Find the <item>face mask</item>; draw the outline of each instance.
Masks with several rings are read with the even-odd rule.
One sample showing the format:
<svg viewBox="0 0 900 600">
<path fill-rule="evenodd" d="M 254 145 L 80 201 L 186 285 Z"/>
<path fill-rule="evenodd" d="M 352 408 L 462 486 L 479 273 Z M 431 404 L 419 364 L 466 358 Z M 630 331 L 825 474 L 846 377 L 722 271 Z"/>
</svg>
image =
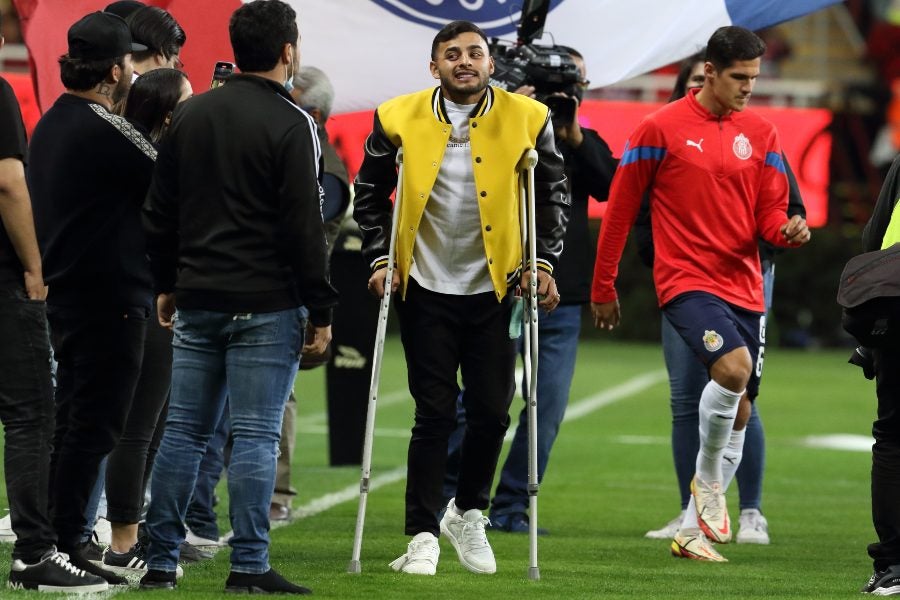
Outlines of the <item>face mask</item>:
<svg viewBox="0 0 900 600">
<path fill-rule="evenodd" d="M 294 74 L 292 72 L 288 75 L 284 85 L 285 89 L 290 93 L 294 88 L 293 82 L 293 78 Z M 293 69 L 293 52 L 291 55 L 291 72 Z M 287 66 L 286 68 L 286 75 L 287 73 Z"/>
</svg>

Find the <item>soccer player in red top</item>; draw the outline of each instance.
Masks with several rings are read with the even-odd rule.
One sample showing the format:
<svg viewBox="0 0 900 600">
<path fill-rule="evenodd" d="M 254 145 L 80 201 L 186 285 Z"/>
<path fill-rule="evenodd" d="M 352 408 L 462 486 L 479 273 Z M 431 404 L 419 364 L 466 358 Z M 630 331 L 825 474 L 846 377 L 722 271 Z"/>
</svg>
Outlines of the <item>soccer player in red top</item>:
<svg viewBox="0 0 900 600">
<path fill-rule="evenodd" d="M 592 312 L 596 328 L 613 329 L 620 321 L 620 309 L 614 284 L 623 248 L 644 194 L 649 193 L 653 237 L 655 245 L 654 279 L 660 306 L 666 317 L 709 369 L 710 379 L 700 398 L 700 447 L 690 506 L 671 550 L 677 556 L 719 562 L 726 561 L 707 541 L 728 542 L 732 535 L 724 494 L 738 464 L 722 464 L 724 450 L 739 456 L 750 405 L 746 389 L 757 384 L 762 368 L 765 334 L 763 291 L 757 246 L 759 236 L 780 247 L 800 246 L 810 240 L 810 231 L 801 216 L 787 217 L 788 185 L 776 128 L 760 116 L 744 111 L 758 76 L 765 43 L 744 27 L 720 27 L 708 41 L 703 87 L 647 116 L 630 136 L 612 185 L 599 241 L 592 290 Z"/>
</svg>

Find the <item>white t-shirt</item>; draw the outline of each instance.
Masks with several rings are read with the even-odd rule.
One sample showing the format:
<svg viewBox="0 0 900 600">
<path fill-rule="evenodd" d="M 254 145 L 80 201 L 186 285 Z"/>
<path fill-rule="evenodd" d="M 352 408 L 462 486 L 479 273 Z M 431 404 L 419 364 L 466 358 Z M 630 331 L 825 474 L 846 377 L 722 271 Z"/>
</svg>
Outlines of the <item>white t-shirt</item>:
<svg viewBox="0 0 900 600">
<path fill-rule="evenodd" d="M 494 291 L 488 268 L 481 229 L 481 221 L 473 171 L 469 138 L 469 116 L 475 105 L 458 105 L 444 98 L 445 106 L 452 125 L 452 131 L 437 178 L 425 208 L 417 233 L 410 276 L 423 287 L 434 292 L 455 295 L 466 295 Z"/>
</svg>

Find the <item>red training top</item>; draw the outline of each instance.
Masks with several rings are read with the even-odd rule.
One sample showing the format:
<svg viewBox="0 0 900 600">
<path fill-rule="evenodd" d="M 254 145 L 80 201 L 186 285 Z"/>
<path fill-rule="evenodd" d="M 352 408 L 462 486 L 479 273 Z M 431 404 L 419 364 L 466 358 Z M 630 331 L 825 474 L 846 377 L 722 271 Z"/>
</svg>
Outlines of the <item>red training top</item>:
<svg viewBox="0 0 900 600">
<path fill-rule="evenodd" d="M 592 290 L 592 302 L 610 302 L 617 298 L 614 284 L 627 235 L 636 217 L 643 195 L 649 188 L 652 231 L 655 250 L 654 279 L 660 306 L 687 291 L 705 291 L 739 307 L 758 312 L 765 311 L 757 243 L 758 236 L 782 248 L 788 245 L 779 229 L 787 222 L 788 186 L 778 135 L 772 123 L 750 112 L 732 112 L 719 118 L 697 102 L 695 89 L 684 98 L 663 107 L 646 117 L 629 138 L 614 178 L 598 244 Z"/>
</svg>

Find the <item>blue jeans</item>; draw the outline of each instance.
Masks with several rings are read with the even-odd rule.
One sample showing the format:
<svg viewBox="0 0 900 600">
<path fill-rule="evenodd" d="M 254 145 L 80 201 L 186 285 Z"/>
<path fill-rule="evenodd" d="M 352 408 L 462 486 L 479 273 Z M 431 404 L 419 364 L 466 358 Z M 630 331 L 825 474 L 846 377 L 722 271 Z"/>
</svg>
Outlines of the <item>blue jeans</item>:
<svg viewBox="0 0 900 600">
<path fill-rule="evenodd" d="M 700 396 L 709 379 L 708 370 L 663 315 L 661 330 L 664 357 L 669 376 L 672 423 L 672 450 L 682 509 L 687 507 L 690 496 L 690 483 L 696 471 L 696 462 L 700 444 L 698 426 Z M 746 430 L 742 461 L 736 474 L 739 490 L 740 509 L 761 508 L 762 485 L 765 462 L 765 439 L 763 426 L 754 401 Z M 763 265 L 763 274 L 765 305 L 767 313 L 771 305 L 774 276 L 774 265 L 767 261 Z"/>
<path fill-rule="evenodd" d="M 184 521 L 188 504 L 195 489 L 201 460 L 224 411 L 227 393 L 234 444 L 228 471 L 230 515 L 234 536 L 231 540 L 231 571 L 259 575 L 268 571 L 269 509 L 275 478 L 277 450 L 284 406 L 297 372 L 307 313 L 305 307 L 276 312 L 257 314 L 243 313 L 235 314 L 196 310 L 177 311 L 174 330 L 172 387 L 165 431 L 152 473 L 152 498 L 146 526 L 150 542 L 148 553 L 148 568 L 170 572 L 176 570 L 179 547 L 185 536 Z"/>
<path fill-rule="evenodd" d="M 90 495 L 88 501 L 85 513 L 85 517 L 86 521 L 82 530 L 82 543 L 91 541 L 93 531 L 99 517 L 106 518 L 107 512 L 107 506 L 105 490 L 105 484 L 107 461 L 105 456 L 98 467 L 98 476 Z"/>
<path fill-rule="evenodd" d="M 227 404 L 221 419 L 210 442 L 207 447 L 200 463 L 197 481 L 186 514 L 185 523 L 196 536 L 211 540 L 218 540 L 220 536 L 214 505 L 215 489 L 221 477 L 225 461 L 225 448 L 230 435 L 230 422 Z"/>
<path fill-rule="evenodd" d="M 562 305 L 550 313 L 540 313 L 538 323 L 538 342 L 539 348 L 537 386 L 537 447 L 538 481 L 542 481 L 552 447 L 558 434 L 568 403 L 571 384 L 574 373 L 582 309 L 582 305 Z M 528 512 L 528 438 L 527 407 L 522 408 L 510 449 L 500 475 L 500 479 L 493 498 L 490 513 L 496 516 Z"/>
</svg>

